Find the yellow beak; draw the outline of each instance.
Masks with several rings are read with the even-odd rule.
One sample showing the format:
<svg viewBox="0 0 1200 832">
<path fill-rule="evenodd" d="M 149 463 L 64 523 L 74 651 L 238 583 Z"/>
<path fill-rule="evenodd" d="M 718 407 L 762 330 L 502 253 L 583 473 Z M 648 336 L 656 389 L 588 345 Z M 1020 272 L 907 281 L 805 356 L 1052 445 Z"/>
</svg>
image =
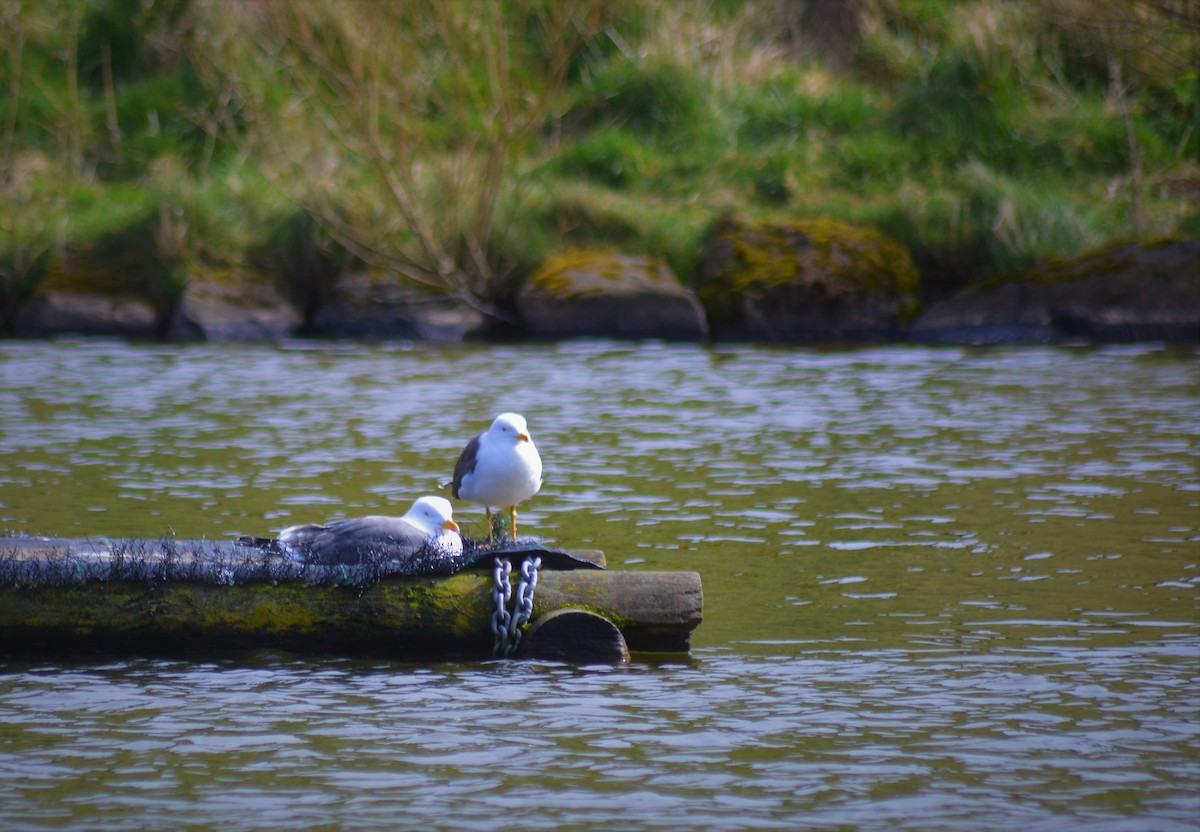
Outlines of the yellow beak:
<svg viewBox="0 0 1200 832">
<path fill-rule="evenodd" d="M 441 524 L 441 528 L 457 532 L 459 531 L 459 526 L 453 519 L 448 519 Z"/>
<path fill-rule="evenodd" d="M 531 441 L 529 436 L 524 433 L 519 433 L 516 438 L 520 441 Z"/>
</svg>

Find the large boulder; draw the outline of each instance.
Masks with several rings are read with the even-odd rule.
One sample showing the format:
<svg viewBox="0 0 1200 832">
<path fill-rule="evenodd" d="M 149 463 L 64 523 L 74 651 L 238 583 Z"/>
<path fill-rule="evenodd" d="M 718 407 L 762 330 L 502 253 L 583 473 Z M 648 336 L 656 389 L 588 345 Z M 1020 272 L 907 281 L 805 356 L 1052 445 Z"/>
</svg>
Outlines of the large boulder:
<svg viewBox="0 0 1200 832">
<path fill-rule="evenodd" d="M 138 338 L 153 338 L 160 334 L 159 314 L 153 305 L 146 299 L 130 295 L 117 295 L 59 290 L 45 290 L 38 293 L 17 310 L 10 327 L 11 334 L 18 337 L 44 337 L 65 334 Z"/>
<path fill-rule="evenodd" d="M 9 331 L 20 338 L 67 334 L 219 342 L 271 341 L 304 336 L 319 337 L 461 341 L 482 327 L 482 314 L 444 300 L 416 297 L 410 292 L 381 290 L 379 282 L 348 278 L 317 306 L 309 322 L 276 279 L 252 270 L 233 273 L 210 269 L 192 273 L 176 306 L 164 307 L 143 294 L 124 291 L 84 291 L 50 281 L 16 312 Z"/>
<path fill-rule="evenodd" d="M 1055 259 L 1033 268 L 992 278 L 930 307 L 915 323 L 910 337 L 925 343 L 1005 344 L 1055 342 L 1080 339 L 1098 342 L 1158 341 L 1194 343 L 1200 341 L 1200 243 L 1193 241 L 1169 241 L 1154 245 L 1124 244 L 1070 259 Z"/>
<path fill-rule="evenodd" d="M 485 324 L 480 312 L 441 297 L 421 294 L 390 276 L 359 273 L 341 278 L 315 310 L 308 331 L 312 336 L 448 342 L 459 342 L 475 336 Z"/>
<path fill-rule="evenodd" d="M 17 309 L 8 330 L 17 337 L 43 337 L 64 334 L 142 338 L 161 337 L 167 325 L 171 309 L 171 297 L 136 270 L 103 266 L 94 267 L 76 262 L 59 262 L 50 268 L 34 290 L 32 296 Z"/>
<path fill-rule="evenodd" d="M 573 249 L 547 258 L 540 268 L 524 283 L 517 296 L 517 310 L 531 336 L 550 338 L 574 337 L 657 338 L 672 340 L 698 340 L 707 337 L 707 326 L 703 311 L 695 296 L 682 285 L 663 261 L 645 256 Z"/>
<path fill-rule="evenodd" d="M 482 314 L 458 304 L 416 291 L 391 276 L 356 272 L 340 276 L 315 290 L 312 286 L 298 287 L 279 274 L 250 270 L 238 274 L 194 276 L 189 282 L 171 333 L 173 337 L 223 341 L 276 340 L 289 337 L 354 338 L 397 340 L 462 341 L 482 325 Z"/>
<path fill-rule="evenodd" d="M 177 214 L 165 203 L 128 218 L 126 222 L 85 243 L 81 242 L 56 252 L 27 302 L 16 312 L 10 328 L 16 335 L 40 336 L 64 333 L 161 338 L 168 332 L 187 281 L 188 260 L 184 254 L 183 233 Z"/>
<path fill-rule="evenodd" d="M 180 303 L 166 335 L 179 340 L 230 341 L 269 341 L 299 335 L 303 317 L 271 279 L 252 271 L 229 272 L 212 270 L 202 274 L 194 274 L 187 283 Z"/>
<path fill-rule="evenodd" d="M 697 293 L 706 310 L 715 338 L 796 342 L 880 341 L 900 336 L 918 309 L 920 276 L 907 248 L 874 229 L 830 219 L 801 219 L 769 222 L 730 217 L 720 221 L 711 232 L 697 270 Z"/>
</svg>

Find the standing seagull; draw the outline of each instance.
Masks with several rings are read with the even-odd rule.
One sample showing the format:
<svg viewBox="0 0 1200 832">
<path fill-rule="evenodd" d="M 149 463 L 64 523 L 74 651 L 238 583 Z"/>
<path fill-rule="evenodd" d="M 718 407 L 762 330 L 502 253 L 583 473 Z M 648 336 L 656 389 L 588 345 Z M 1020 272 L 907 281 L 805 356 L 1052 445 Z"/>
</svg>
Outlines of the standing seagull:
<svg viewBox="0 0 1200 832">
<path fill-rule="evenodd" d="M 292 526 L 281 530 L 277 540 L 265 541 L 253 538 L 250 542 L 258 544 L 267 543 L 294 560 L 328 565 L 354 563 L 398 561 L 407 564 L 421 558 L 442 559 L 456 557 L 463 553 L 463 543 L 452 515 L 451 503 L 443 497 L 427 496 L 417 500 L 404 516 L 396 517 L 374 515 L 335 521 L 325 525 L 309 524 Z"/>
<path fill-rule="evenodd" d="M 516 505 L 538 492 L 542 484 L 542 463 L 538 452 L 529 434 L 525 417 L 515 413 L 503 413 L 497 416 L 489 428 L 469 442 L 456 462 L 452 484 L 452 497 L 484 505 L 486 513 L 489 540 L 493 536 L 491 506 L 509 509 L 511 539 L 516 540 Z"/>
</svg>

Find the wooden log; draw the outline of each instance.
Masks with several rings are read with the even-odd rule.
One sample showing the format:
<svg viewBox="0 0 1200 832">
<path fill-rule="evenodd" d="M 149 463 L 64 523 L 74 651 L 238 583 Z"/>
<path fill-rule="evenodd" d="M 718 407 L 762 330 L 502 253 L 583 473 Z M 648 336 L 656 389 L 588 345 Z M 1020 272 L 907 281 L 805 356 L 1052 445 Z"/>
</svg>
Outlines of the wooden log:
<svg viewBox="0 0 1200 832">
<path fill-rule="evenodd" d="M 694 572 L 647 572 L 567 571 L 543 574 L 538 586 L 535 608 L 543 615 L 557 609 L 580 608 L 599 613 L 617 625 L 632 651 L 685 652 L 690 649 L 690 635 L 701 622 L 703 596 L 700 576 Z"/>
<path fill-rule="evenodd" d="M 77 583 L 0 585 L 0 652 L 44 654 L 98 651 L 137 652 L 186 652 L 211 649 L 268 647 L 300 651 L 415 657 L 488 656 L 492 650 L 493 577 L 489 569 L 474 569 L 439 578 L 385 577 L 368 585 L 334 585 L 288 580 L 231 583 L 191 580 L 84 580 Z M 541 570 L 530 624 L 561 609 L 584 609 L 613 621 L 633 651 L 686 652 L 703 610 L 700 577 L 693 572 L 613 572 L 598 570 Z"/>
<path fill-rule="evenodd" d="M 627 644 L 619 628 L 608 619 L 594 613 L 577 609 L 561 609 L 542 617 L 524 634 L 519 654 L 523 658 L 590 663 L 605 663 L 614 664 L 628 662 L 631 657 Z"/>
</svg>

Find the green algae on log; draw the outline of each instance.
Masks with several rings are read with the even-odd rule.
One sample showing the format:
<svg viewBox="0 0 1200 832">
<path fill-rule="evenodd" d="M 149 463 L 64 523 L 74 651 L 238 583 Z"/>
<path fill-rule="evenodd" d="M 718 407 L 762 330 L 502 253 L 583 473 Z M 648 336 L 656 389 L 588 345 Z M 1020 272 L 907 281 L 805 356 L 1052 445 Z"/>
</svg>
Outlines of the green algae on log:
<svg viewBox="0 0 1200 832">
<path fill-rule="evenodd" d="M 345 582 L 330 581 L 324 572 L 304 578 L 285 569 L 248 578 L 225 563 L 216 569 L 194 568 L 173 572 L 152 558 L 116 575 L 127 579 L 100 579 L 86 554 L 56 563 L 69 568 L 50 581 L 28 578 L 38 570 L 19 570 L 21 555 L 32 561 L 27 540 L 0 539 L 9 573 L 27 577 L 0 583 L 0 653 L 47 655 L 87 652 L 191 652 L 218 649 L 278 648 L 297 651 L 415 658 L 486 657 L 492 650 L 493 577 L 491 569 L 471 568 L 446 577 L 383 576 L 366 582 L 351 569 Z M 586 610 L 614 622 L 632 651 L 687 652 L 692 632 L 701 621 L 702 593 L 699 576 L 692 572 L 610 572 L 599 569 L 566 570 L 543 568 L 539 575 L 530 625 L 558 610 Z M 581 561 L 603 560 L 601 553 L 569 553 Z"/>
<path fill-rule="evenodd" d="M 878 230 L 831 219 L 800 219 L 768 222 L 728 216 L 713 227 L 696 271 L 697 292 L 716 338 L 796 342 L 879 341 L 899 337 L 918 311 L 920 275 L 907 249 Z"/>
</svg>

